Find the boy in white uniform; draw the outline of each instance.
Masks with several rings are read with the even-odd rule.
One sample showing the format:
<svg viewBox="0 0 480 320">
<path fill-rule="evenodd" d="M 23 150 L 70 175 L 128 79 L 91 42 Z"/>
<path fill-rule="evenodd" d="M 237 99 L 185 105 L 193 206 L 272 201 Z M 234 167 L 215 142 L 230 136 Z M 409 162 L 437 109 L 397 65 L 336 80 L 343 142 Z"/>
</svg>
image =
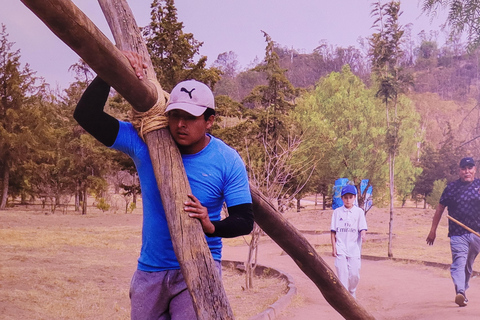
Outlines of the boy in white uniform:
<svg viewBox="0 0 480 320">
<path fill-rule="evenodd" d="M 360 277 L 359 273 L 361 265 L 361 245 L 365 238 L 367 227 L 364 211 L 360 208 L 354 205 L 357 192 L 356 187 L 352 185 L 346 185 L 342 190 L 341 195 L 344 205 L 334 210 L 332 217 L 331 228 L 332 256 L 336 257 L 335 264 L 338 278 L 347 290 L 355 297 L 356 290 Z"/>
</svg>

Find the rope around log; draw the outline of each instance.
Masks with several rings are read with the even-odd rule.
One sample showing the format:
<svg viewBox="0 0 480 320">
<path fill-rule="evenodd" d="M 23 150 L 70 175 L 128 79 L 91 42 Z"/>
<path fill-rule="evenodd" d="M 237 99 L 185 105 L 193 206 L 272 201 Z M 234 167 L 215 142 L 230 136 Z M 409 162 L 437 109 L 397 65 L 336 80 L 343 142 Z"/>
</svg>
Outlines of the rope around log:
<svg viewBox="0 0 480 320">
<path fill-rule="evenodd" d="M 145 135 L 150 132 L 164 128 L 168 127 L 168 119 L 165 113 L 166 106 L 169 98 L 169 93 L 163 90 L 159 82 L 155 79 L 147 79 L 154 84 L 157 90 L 157 101 L 154 106 L 145 112 L 140 112 L 133 109 L 130 112 L 130 121 L 138 132 L 141 138 L 145 141 Z"/>
</svg>

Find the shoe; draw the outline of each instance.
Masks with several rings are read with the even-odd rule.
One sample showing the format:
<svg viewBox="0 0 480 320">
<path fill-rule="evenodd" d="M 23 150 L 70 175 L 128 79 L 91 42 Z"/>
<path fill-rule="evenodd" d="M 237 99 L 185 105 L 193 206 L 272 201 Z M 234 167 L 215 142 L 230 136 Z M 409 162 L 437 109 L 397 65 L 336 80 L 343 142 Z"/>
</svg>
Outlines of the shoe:
<svg viewBox="0 0 480 320">
<path fill-rule="evenodd" d="M 465 295 L 464 293 L 460 292 L 456 295 L 455 299 L 455 303 L 461 307 L 463 307 L 467 305 L 468 300 Z"/>
</svg>

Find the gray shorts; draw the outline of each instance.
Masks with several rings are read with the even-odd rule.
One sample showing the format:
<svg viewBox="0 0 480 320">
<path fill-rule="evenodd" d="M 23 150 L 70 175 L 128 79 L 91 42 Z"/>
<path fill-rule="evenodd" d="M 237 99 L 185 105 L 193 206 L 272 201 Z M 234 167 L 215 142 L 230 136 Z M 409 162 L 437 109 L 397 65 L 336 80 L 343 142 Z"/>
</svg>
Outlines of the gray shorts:
<svg viewBox="0 0 480 320">
<path fill-rule="evenodd" d="M 192 320 L 197 319 L 192 299 L 181 271 L 178 269 L 158 272 L 148 272 L 137 270 L 133 275 L 130 288 L 131 310 L 131 320 L 148 320 L 152 319 L 165 320 Z M 215 261 L 218 270 L 221 272 L 221 262 Z"/>
</svg>

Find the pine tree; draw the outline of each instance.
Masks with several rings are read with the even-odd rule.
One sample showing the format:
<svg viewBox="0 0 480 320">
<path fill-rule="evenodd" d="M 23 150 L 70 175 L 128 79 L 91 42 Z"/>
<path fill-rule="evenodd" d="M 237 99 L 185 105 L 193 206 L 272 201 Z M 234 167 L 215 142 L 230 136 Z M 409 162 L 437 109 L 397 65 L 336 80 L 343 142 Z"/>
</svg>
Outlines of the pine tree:
<svg viewBox="0 0 480 320">
<path fill-rule="evenodd" d="M 84 131 L 73 119 L 73 111 L 81 96 L 93 78 L 92 71 L 81 61 L 70 68 L 76 73 L 76 81 L 70 85 L 66 92 L 63 103 L 63 109 L 68 110 L 68 116 L 58 129 L 62 137 L 67 140 L 63 146 L 63 151 L 68 158 L 69 168 L 69 175 L 75 183 L 76 210 L 81 209 L 77 207 L 81 205 L 82 214 L 87 214 L 87 200 L 90 192 L 99 198 L 106 190 L 107 185 L 106 178 L 112 167 L 112 156 L 116 151 L 106 148 L 92 136 Z"/>
<path fill-rule="evenodd" d="M 255 121 L 255 125 L 250 126 L 249 139 L 253 139 L 249 145 L 250 157 L 255 159 L 255 167 L 251 167 L 251 174 L 256 175 L 253 180 L 257 181 L 259 187 L 266 196 L 275 199 L 279 198 L 286 180 L 286 174 L 282 172 L 282 168 L 276 162 L 280 160 L 279 156 L 292 147 L 296 140 L 293 136 L 291 119 L 289 115 L 295 107 L 295 98 L 299 95 L 299 91 L 295 89 L 285 75 L 286 69 L 280 68 L 278 55 L 275 51 L 275 45 L 270 36 L 264 32 L 267 44 L 264 62 L 253 69 L 257 72 L 261 72 L 266 75 L 267 85 L 257 85 L 252 91 L 242 102 L 251 109 L 249 115 L 250 119 Z"/>
<path fill-rule="evenodd" d="M 35 126 L 33 115 L 37 112 L 34 106 L 35 99 L 32 95 L 38 87 L 35 87 L 35 79 L 34 74 L 27 65 L 22 68 L 20 64 L 20 50 L 13 51 L 13 43 L 9 42 L 6 28 L 2 23 L 0 33 L 0 183 L 0 210 L 6 208 L 12 174 L 17 170 L 17 178 L 23 174 L 19 172 L 23 163 L 28 160 L 32 150 L 35 148 L 36 138 L 32 131 Z M 18 178 L 19 184 L 22 179 Z"/>
<path fill-rule="evenodd" d="M 253 69 L 266 75 L 267 84 L 256 86 L 243 102 L 246 106 L 251 108 L 245 117 L 252 121 L 242 123 L 236 128 L 237 132 L 242 132 L 240 139 L 244 138 L 244 157 L 248 159 L 247 164 L 249 171 L 251 183 L 258 187 L 267 198 L 277 201 L 281 210 L 283 204 L 282 199 L 287 196 L 293 197 L 299 190 L 293 187 L 288 189 L 289 183 L 293 182 L 293 177 L 301 170 L 305 168 L 305 164 L 296 164 L 292 161 L 294 153 L 298 150 L 301 140 L 295 133 L 295 128 L 289 115 L 295 106 L 295 99 L 298 95 L 298 91 L 294 88 L 285 75 L 286 70 L 280 68 L 278 55 L 275 51 L 274 43 L 268 34 L 263 32 L 267 43 L 264 62 Z M 246 270 L 247 288 L 251 288 L 256 261 L 258 241 L 262 230 L 255 224 L 252 234 Z M 237 130 L 241 126 L 243 131 Z M 295 187 L 302 184 L 298 183 Z"/>
<path fill-rule="evenodd" d="M 199 54 L 199 50 L 203 43 L 195 40 L 193 34 L 183 32 L 183 23 L 177 20 L 177 10 L 174 4 L 174 0 L 153 0 L 151 7 L 151 20 L 150 24 L 142 29 L 156 74 L 159 82 L 166 91 L 170 92 L 176 84 L 184 80 L 191 79 L 195 79 L 213 87 L 220 77 L 220 71 L 215 68 L 206 68 L 207 56 L 200 57 L 198 61 L 194 62 L 195 57 Z"/>
</svg>

